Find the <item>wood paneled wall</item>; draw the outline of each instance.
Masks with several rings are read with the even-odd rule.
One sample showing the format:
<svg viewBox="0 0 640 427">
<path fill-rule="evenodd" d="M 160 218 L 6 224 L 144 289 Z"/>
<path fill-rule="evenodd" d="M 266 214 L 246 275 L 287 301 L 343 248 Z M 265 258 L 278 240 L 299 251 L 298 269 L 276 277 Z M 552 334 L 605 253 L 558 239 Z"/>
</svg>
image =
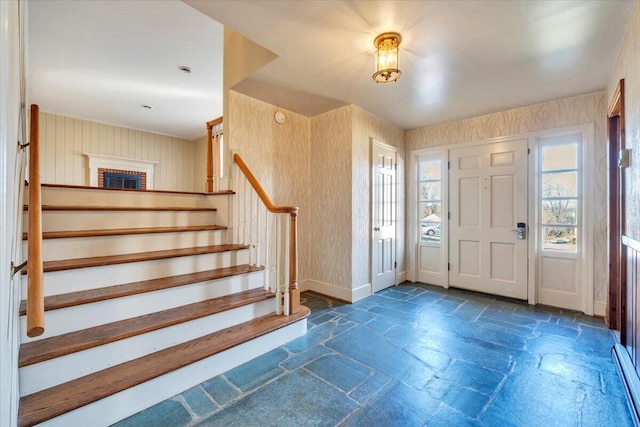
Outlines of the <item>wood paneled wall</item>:
<svg viewBox="0 0 640 427">
<path fill-rule="evenodd" d="M 41 169 L 42 182 L 71 185 L 89 185 L 88 159 L 84 153 L 99 154 L 127 158 L 157 161 L 155 172 L 154 189 L 202 192 L 202 188 L 194 188 L 194 147 L 192 141 L 174 137 L 120 127 L 47 113 L 40 113 Z"/>
</svg>

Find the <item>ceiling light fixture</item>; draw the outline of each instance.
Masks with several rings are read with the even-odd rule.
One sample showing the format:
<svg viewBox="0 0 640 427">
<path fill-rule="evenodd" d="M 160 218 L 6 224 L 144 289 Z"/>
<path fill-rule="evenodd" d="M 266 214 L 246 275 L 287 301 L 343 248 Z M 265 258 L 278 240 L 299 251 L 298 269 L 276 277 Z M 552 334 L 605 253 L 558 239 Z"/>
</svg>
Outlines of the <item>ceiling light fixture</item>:
<svg viewBox="0 0 640 427">
<path fill-rule="evenodd" d="M 378 35 L 374 41 L 374 45 L 376 48 L 376 71 L 371 78 L 377 83 L 386 83 L 396 81 L 402 74 L 398 67 L 398 52 L 402 37 L 399 33 L 393 32 L 387 32 Z"/>
</svg>

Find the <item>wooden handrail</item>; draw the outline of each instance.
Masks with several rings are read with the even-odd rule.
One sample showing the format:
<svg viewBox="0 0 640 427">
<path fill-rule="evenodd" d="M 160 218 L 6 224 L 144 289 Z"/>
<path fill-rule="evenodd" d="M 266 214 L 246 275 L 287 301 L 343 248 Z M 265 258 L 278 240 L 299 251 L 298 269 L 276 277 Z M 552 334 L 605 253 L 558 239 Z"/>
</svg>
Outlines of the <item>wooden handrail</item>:
<svg viewBox="0 0 640 427">
<path fill-rule="evenodd" d="M 42 234 L 42 219 L 41 186 L 39 152 L 39 107 L 35 104 L 31 106 L 29 156 L 29 185 L 28 236 L 27 279 L 28 283 L 27 290 L 27 336 L 32 337 L 40 336 L 44 331 L 44 302 L 43 279 Z"/>
<path fill-rule="evenodd" d="M 282 206 L 278 206 L 274 205 L 262 187 L 242 159 L 238 154 L 234 154 L 234 160 L 247 179 L 262 201 L 268 210 L 273 213 L 284 213 L 297 214 L 298 210 L 298 207 Z"/>
</svg>

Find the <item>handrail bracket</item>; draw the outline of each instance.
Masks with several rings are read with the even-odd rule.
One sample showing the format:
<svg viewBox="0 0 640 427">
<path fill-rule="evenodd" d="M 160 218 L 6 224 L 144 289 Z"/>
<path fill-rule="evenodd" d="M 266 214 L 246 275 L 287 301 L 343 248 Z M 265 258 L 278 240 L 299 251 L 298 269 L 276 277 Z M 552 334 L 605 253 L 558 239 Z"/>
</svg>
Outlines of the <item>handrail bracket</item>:
<svg viewBox="0 0 640 427">
<path fill-rule="evenodd" d="M 28 260 L 26 260 L 17 266 L 13 263 L 13 260 L 11 263 L 11 277 L 15 276 L 15 274 L 19 272 L 24 269 L 23 268 L 27 266 Z"/>
</svg>

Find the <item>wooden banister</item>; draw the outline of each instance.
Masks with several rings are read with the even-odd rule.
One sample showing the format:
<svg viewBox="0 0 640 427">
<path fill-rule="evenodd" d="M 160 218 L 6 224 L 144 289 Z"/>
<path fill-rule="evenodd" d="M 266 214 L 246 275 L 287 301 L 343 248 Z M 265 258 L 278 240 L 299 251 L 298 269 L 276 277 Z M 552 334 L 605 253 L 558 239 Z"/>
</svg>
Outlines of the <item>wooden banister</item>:
<svg viewBox="0 0 640 427">
<path fill-rule="evenodd" d="M 43 279 L 42 234 L 42 219 L 41 186 L 39 152 L 39 106 L 31 105 L 29 156 L 29 180 L 28 241 L 27 276 L 27 336 L 34 337 L 41 335 L 44 331 L 44 302 Z"/>
<path fill-rule="evenodd" d="M 234 154 L 233 159 L 263 203 L 268 211 L 274 213 L 290 214 L 289 253 L 288 251 L 289 261 L 289 281 L 288 285 L 289 291 L 289 314 L 294 314 L 300 312 L 300 292 L 298 286 L 298 260 L 297 237 L 297 223 L 298 207 L 284 206 L 278 206 L 274 205 L 266 193 L 253 174 L 238 154 Z"/>
<path fill-rule="evenodd" d="M 234 160 L 247 179 L 262 201 L 268 210 L 273 213 L 284 213 L 297 214 L 298 210 L 298 207 L 282 206 L 277 206 L 273 204 L 264 190 L 250 170 L 238 154 L 234 154 Z"/>
</svg>

